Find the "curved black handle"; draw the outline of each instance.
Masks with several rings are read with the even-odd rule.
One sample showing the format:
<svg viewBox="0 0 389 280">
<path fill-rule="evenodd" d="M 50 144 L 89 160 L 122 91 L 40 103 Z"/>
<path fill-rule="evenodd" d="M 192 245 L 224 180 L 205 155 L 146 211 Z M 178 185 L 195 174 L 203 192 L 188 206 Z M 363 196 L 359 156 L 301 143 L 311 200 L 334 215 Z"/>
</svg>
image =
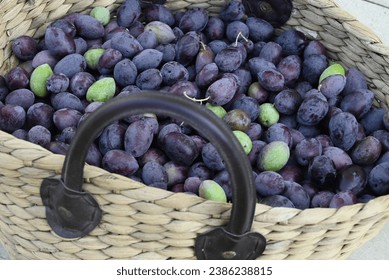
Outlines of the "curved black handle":
<svg viewBox="0 0 389 280">
<path fill-rule="evenodd" d="M 183 121 L 191 126 L 209 140 L 215 147 L 225 161 L 226 168 L 230 175 L 232 190 L 232 207 L 230 221 L 225 229 L 217 229 L 198 237 L 195 248 L 197 257 L 201 259 L 207 258 L 216 259 L 229 258 L 234 259 L 255 258 L 262 253 L 265 247 L 265 239 L 258 233 L 249 233 L 252 225 L 256 202 L 256 196 L 252 171 L 250 163 L 241 145 L 228 126 L 218 117 L 208 109 L 186 98 L 150 91 L 145 91 L 137 95 L 115 97 L 101 106 L 81 124 L 71 144 L 62 169 L 62 180 L 44 179 L 41 188 L 41 196 L 46 208 L 47 219 L 54 232 L 63 237 L 76 238 L 87 234 L 97 226 L 101 219 L 101 211 L 97 203 L 90 194 L 82 192 L 83 178 L 83 168 L 88 148 L 102 129 L 112 122 L 123 118 L 131 114 L 137 114 L 148 112 L 172 117 Z"/>
</svg>

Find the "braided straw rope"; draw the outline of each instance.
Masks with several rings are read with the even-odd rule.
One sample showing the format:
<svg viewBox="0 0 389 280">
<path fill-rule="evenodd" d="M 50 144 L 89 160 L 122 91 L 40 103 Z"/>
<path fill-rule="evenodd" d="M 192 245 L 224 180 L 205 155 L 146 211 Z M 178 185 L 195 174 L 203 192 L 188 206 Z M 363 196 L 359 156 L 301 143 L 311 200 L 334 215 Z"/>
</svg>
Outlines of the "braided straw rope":
<svg viewBox="0 0 389 280">
<path fill-rule="evenodd" d="M 84 189 L 94 196 L 103 210 L 102 222 L 87 236 L 79 239 L 65 240 L 55 235 L 47 224 L 39 190 L 43 178 L 60 177 L 64 156 L 53 154 L 39 146 L 17 139 L 6 133 L 0 131 L 0 240 L 5 246 L 11 258 L 17 259 L 195 259 L 193 248 L 195 236 L 217 226 L 226 225 L 232 205 L 204 200 L 196 196 L 170 192 L 145 186 L 129 179 L 92 166 L 85 165 L 84 175 L 85 179 Z M 363 243 L 375 236 L 389 219 L 389 194 L 375 199 L 365 204 L 357 204 L 336 209 L 324 209 L 318 208 L 302 210 L 285 208 L 273 208 L 257 203 L 252 231 L 258 231 L 266 237 L 268 244 L 261 259 L 345 259 Z M 340 8 L 331 0 L 295 0 L 293 16 L 286 24 L 300 30 L 311 37 L 322 41 L 330 52 L 330 57 L 348 66 L 355 66 L 367 76 L 371 87 L 376 95 L 375 106 L 387 107 L 389 103 L 389 50 L 374 33 Z M 105 6 L 114 11 L 123 1 L 105 0 L 92 1 L 64 0 L 57 1 L 41 0 L 24 1 L 18 0 L 0 1 L 0 75 L 17 65 L 18 61 L 11 56 L 10 42 L 23 33 L 39 38 L 48 24 L 70 12 L 87 12 L 95 6 Z M 178 10 L 193 7 L 203 7 L 216 14 L 225 0 L 197 0 L 173 1 L 166 3 L 171 9 Z"/>
</svg>

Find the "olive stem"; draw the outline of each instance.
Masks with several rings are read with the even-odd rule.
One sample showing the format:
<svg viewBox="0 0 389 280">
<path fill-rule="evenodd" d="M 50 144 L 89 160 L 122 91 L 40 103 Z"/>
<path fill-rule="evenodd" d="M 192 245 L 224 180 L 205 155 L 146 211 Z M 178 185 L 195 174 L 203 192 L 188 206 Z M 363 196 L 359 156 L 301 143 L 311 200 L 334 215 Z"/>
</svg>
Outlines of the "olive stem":
<svg viewBox="0 0 389 280">
<path fill-rule="evenodd" d="M 186 91 L 183 92 L 183 93 L 185 97 L 193 101 L 201 103 L 209 100 L 210 98 L 210 96 L 207 97 L 202 99 L 198 99 L 191 97 L 187 95 Z"/>
<path fill-rule="evenodd" d="M 235 46 L 236 47 L 238 43 L 239 38 L 241 37 L 242 38 L 247 42 L 250 41 L 241 33 L 243 32 L 239 32 L 237 36 L 234 44 Z"/>
<path fill-rule="evenodd" d="M 206 50 L 206 46 L 207 48 L 206 44 L 203 44 L 205 43 L 200 40 L 200 42 L 202 50 Z"/>
</svg>

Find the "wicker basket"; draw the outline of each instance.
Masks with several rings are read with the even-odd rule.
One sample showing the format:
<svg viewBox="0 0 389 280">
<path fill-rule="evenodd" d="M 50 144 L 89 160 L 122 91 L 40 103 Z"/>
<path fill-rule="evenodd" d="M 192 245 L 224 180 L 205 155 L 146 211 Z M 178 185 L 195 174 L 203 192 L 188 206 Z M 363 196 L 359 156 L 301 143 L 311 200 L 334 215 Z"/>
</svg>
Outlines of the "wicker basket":
<svg viewBox="0 0 389 280">
<path fill-rule="evenodd" d="M 195 196 L 170 192 L 145 186 L 129 179 L 85 164 L 83 176 L 83 189 L 92 195 L 101 207 L 102 222 L 84 237 L 68 239 L 60 237 L 53 232 L 47 221 L 45 209 L 39 192 L 44 178 L 60 178 L 64 160 L 63 156 L 54 154 L 36 145 L 17 139 L 6 133 L 0 131 L 0 239 L 12 259 L 195 259 L 195 237 L 210 230 L 227 224 L 231 215 L 232 204 L 207 201 Z M 273 208 L 256 203 L 251 232 L 263 234 L 268 245 L 259 259 L 345 259 L 363 243 L 375 236 L 389 219 L 389 194 L 375 199 L 365 204 L 357 204 L 336 209 L 311 209 L 303 210 L 284 208 Z M 330 57 L 349 67 L 355 66 L 366 75 L 370 87 L 375 94 L 375 106 L 389 107 L 389 48 L 370 30 L 344 11 L 332 0 L 295 0 L 292 17 L 284 28 L 293 27 L 320 41 L 327 47 Z M 70 12 L 87 12 L 95 6 L 105 6 L 114 11 L 123 1 L 107 0 L 87 1 L 65 0 L 58 1 L 42 0 L 9 0 L 0 2 L 0 75 L 19 63 L 11 54 L 10 42 L 20 35 L 27 34 L 38 38 L 42 36 L 48 24 Z M 166 5 L 175 10 L 197 6 L 206 8 L 215 15 L 226 0 L 170 0 Z M 236 210 L 244 206 L 234 204 Z"/>
</svg>

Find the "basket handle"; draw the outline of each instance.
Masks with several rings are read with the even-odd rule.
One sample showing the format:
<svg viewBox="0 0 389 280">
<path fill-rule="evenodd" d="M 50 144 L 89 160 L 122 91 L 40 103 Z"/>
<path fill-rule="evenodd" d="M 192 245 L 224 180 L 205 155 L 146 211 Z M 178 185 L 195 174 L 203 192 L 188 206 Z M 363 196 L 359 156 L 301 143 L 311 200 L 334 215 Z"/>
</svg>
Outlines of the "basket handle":
<svg viewBox="0 0 389 280">
<path fill-rule="evenodd" d="M 88 148 L 102 129 L 114 121 L 121 119 L 130 114 L 138 114 L 146 112 L 169 116 L 182 120 L 204 135 L 215 147 L 225 161 L 226 168 L 230 175 L 232 190 L 232 206 L 230 220 L 226 228 L 217 228 L 197 237 L 195 247 L 196 256 L 200 259 L 255 259 L 263 252 L 266 245 L 265 239 L 260 233 L 250 232 L 254 216 L 256 201 L 256 196 L 251 166 L 241 145 L 230 129 L 222 120 L 209 110 L 193 101 L 183 97 L 174 96 L 155 91 L 145 91 L 137 95 L 115 97 L 101 106 L 81 124 L 70 146 L 64 162 L 61 179 L 47 178 L 43 180 L 40 192 L 43 203 L 46 207 L 46 216 L 49 224 L 55 233 L 64 238 L 78 238 L 86 235 L 96 227 L 101 221 L 102 213 L 96 200 L 88 193 L 82 191 L 83 179 L 83 170 Z"/>
</svg>

